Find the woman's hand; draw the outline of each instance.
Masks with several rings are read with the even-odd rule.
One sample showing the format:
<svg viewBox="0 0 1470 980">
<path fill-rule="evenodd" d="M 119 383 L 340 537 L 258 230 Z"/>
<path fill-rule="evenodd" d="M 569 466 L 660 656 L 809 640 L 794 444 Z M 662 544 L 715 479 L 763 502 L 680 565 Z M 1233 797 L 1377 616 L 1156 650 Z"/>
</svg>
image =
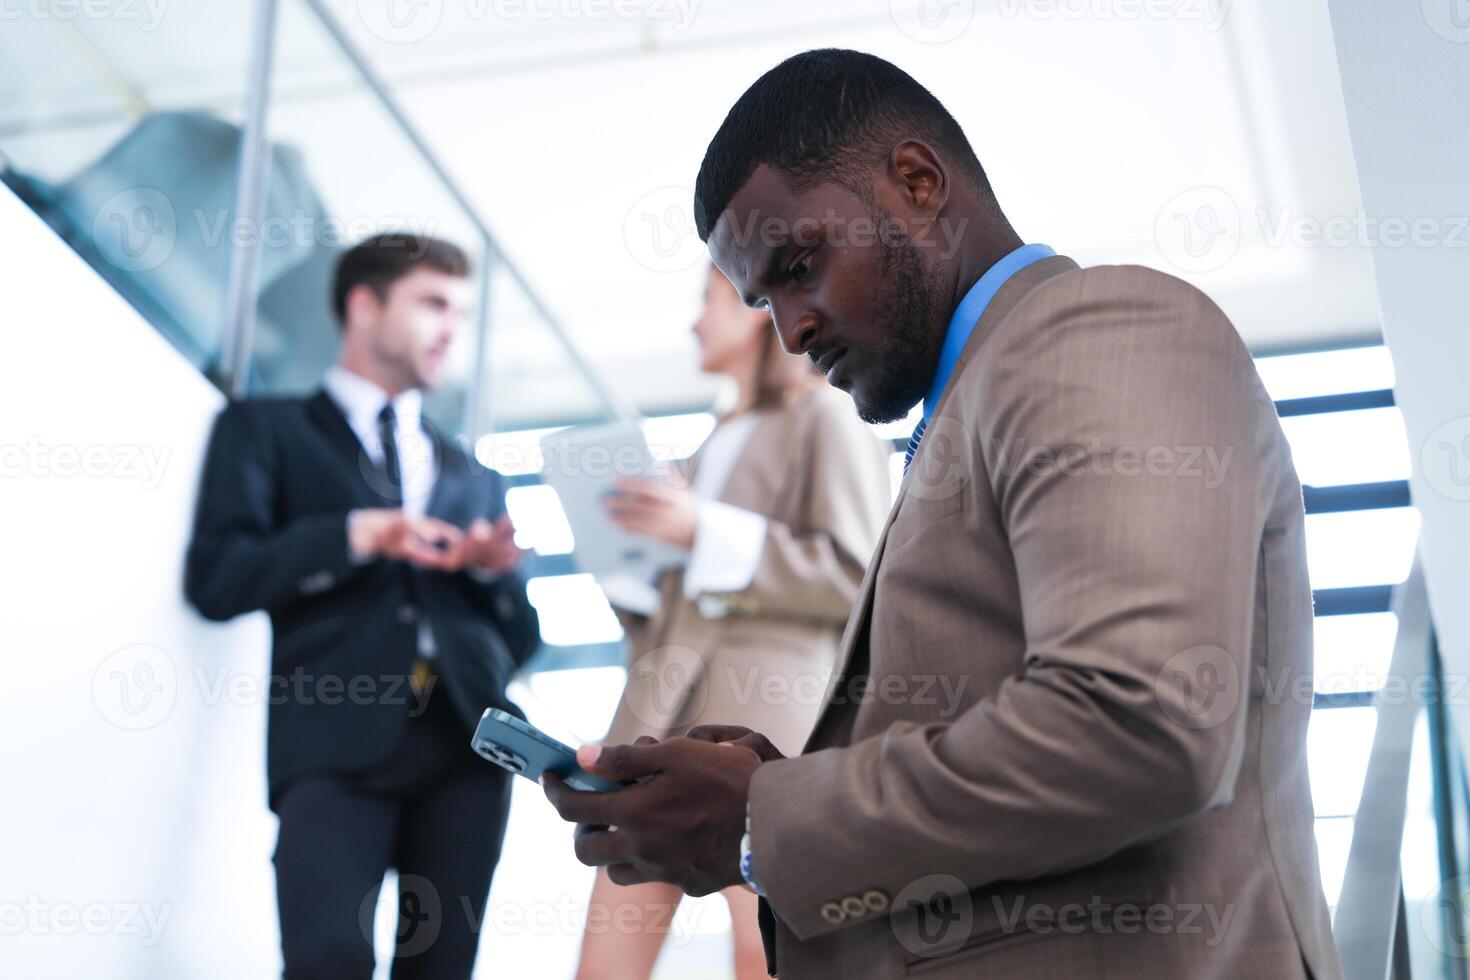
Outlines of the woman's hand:
<svg viewBox="0 0 1470 980">
<path fill-rule="evenodd" d="M 625 478 L 619 481 L 617 490 L 606 498 L 604 504 L 608 518 L 614 525 L 628 532 L 647 536 L 688 550 L 693 548 L 698 521 L 698 501 L 691 490 L 651 479 Z"/>
</svg>

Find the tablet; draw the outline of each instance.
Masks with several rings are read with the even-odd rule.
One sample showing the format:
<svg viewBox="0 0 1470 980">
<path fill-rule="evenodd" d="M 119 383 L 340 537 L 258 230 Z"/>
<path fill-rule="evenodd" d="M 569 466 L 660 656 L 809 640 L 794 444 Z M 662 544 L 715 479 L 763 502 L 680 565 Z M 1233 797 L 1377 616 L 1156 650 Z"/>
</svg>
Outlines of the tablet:
<svg viewBox="0 0 1470 980">
<path fill-rule="evenodd" d="M 632 421 L 560 430 L 540 440 L 545 462 L 540 477 L 556 491 L 574 536 L 573 559 L 579 570 L 600 577 L 625 576 L 651 582 L 662 568 L 683 563 L 688 557 L 683 550 L 655 539 L 626 532 L 609 522 L 604 511 L 604 498 L 614 491 L 620 478 L 663 478 L 661 466 L 653 459 L 639 423 Z"/>
</svg>

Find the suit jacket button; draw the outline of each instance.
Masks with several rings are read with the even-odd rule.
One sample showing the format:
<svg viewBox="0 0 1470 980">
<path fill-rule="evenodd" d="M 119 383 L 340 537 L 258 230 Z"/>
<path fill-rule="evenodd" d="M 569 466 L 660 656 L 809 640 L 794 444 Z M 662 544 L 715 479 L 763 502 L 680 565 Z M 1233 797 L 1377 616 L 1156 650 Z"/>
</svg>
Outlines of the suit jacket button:
<svg viewBox="0 0 1470 980">
<path fill-rule="evenodd" d="M 335 576 L 329 571 L 324 570 L 304 577 L 298 582 L 301 593 L 311 595 L 326 591 L 335 584 Z"/>
<path fill-rule="evenodd" d="M 874 912 L 883 912 L 888 908 L 890 900 L 886 893 L 878 889 L 870 889 L 863 894 L 862 899 L 867 908 Z"/>
<path fill-rule="evenodd" d="M 863 917 L 868 911 L 863 899 L 855 895 L 848 895 L 842 901 L 842 908 L 846 917 L 856 918 Z"/>
<path fill-rule="evenodd" d="M 835 902 L 828 902 L 822 906 L 821 913 L 823 918 L 828 922 L 835 925 L 841 923 L 847 918 L 847 914 L 839 904 Z"/>
<path fill-rule="evenodd" d="M 399 607 L 397 611 L 397 618 L 400 623 L 409 624 L 416 622 L 419 617 L 419 611 L 416 606 L 410 604 L 406 604 Z"/>
</svg>

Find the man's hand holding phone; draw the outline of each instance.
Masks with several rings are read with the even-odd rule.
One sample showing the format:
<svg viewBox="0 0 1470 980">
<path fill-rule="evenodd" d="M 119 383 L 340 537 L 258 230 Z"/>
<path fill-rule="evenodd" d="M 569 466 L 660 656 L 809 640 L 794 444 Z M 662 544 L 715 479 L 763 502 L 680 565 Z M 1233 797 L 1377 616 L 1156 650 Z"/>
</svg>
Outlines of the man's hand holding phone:
<svg viewBox="0 0 1470 980">
<path fill-rule="evenodd" d="M 591 774 L 615 781 L 633 781 L 633 785 L 606 793 L 578 793 L 550 774 L 542 779 L 546 796 L 564 819 L 579 824 L 574 839 L 577 858 L 586 865 L 606 867 L 610 880 L 623 885 L 652 881 L 671 882 L 695 897 L 743 882 L 739 869 L 739 843 L 744 832 L 750 781 L 759 765 L 783 757 L 764 736 L 737 726 L 699 726 L 686 735 L 655 743 L 641 738 L 633 745 L 583 746 L 577 753 L 578 765 Z"/>
</svg>

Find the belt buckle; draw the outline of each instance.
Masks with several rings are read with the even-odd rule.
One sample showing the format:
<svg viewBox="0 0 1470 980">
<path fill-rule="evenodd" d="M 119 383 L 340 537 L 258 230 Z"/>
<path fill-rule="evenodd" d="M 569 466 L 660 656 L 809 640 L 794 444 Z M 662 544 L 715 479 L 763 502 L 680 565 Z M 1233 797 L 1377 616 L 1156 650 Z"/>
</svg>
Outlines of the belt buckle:
<svg viewBox="0 0 1470 980">
<path fill-rule="evenodd" d="M 415 696 L 424 694 L 430 686 L 434 673 L 427 659 L 419 656 L 414 662 L 410 675 L 410 684 Z"/>
</svg>

